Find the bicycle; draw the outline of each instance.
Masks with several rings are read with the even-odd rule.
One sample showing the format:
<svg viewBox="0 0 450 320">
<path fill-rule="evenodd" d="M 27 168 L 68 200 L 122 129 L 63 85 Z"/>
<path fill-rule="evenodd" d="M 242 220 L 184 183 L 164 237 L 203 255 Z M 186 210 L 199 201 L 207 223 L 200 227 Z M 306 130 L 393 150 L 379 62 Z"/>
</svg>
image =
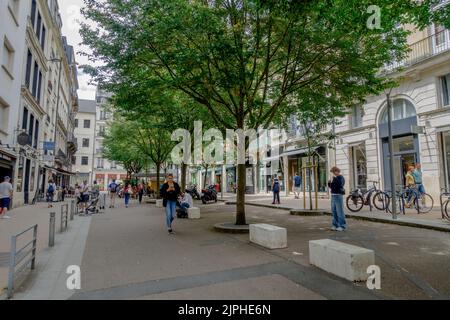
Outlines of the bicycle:
<svg viewBox="0 0 450 320">
<path fill-rule="evenodd" d="M 434 200 L 430 195 L 426 193 L 422 193 L 415 187 L 407 187 L 405 188 L 401 188 L 401 190 L 396 192 L 399 199 L 399 204 L 401 212 L 405 214 L 406 209 L 411 208 L 410 203 L 412 206 L 417 212 L 419 214 L 424 214 L 429 212 L 433 209 L 434 205 Z M 388 194 L 386 209 L 387 212 L 391 213 L 390 204 L 391 194 Z"/>
<path fill-rule="evenodd" d="M 441 191 L 440 198 L 441 210 L 442 218 L 447 220 L 450 221 L 450 189 L 448 188 L 442 188 Z M 448 197 L 447 198 L 444 202 L 444 197 Z"/>
<path fill-rule="evenodd" d="M 364 205 L 369 205 L 371 212 L 372 210 L 372 205 L 379 210 L 385 210 L 386 198 L 387 196 L 384 191 L 377 188 L 378 182 L 374 181 L 368 181 L 374 184 L 367 191 L 363 192 L 359 188 L 352 191 L 346 200 L 346 204 L 348 209 L 353 212 L 358 212 L 362 209 Z"/>
</svg>

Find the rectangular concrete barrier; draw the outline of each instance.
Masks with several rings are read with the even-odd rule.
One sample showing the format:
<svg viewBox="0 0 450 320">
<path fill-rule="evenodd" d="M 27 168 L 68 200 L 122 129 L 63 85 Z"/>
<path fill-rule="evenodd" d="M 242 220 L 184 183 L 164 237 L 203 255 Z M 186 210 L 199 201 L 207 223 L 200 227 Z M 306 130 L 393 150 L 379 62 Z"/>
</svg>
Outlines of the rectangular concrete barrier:
<svg viewBox="0 0 450 320">
<path fill-rule="evenodd" d="M 156 200 L 156 207 L 159 208 L 163 208 L 163 200 Z"/>
<path fill-rule="evenodd" d="M 200 208 L 194 207 L 190 208 L 188 208 L 188 218 L 191 219 L 200 219 L 201 217 L 201 213 Z"/>
<path fill-rule="evenodd" d="M 251 224 L 249 230 L 250 228 L 250 241 L 257 244 L 270 249 L 278 249 L 287 247 L 287 229 L 267 224 Z"/>
<path fill-rule="evenodd" d="M 342 278 L 355 282 L 362 281 L 366 281 L 368 277 L 367 270 L 368 267 L 375 264 L 375 256 L 374 251 L 364 248 L 328 239 L 309 241 L 309 248 L 310 264 Z"/>
</svg>

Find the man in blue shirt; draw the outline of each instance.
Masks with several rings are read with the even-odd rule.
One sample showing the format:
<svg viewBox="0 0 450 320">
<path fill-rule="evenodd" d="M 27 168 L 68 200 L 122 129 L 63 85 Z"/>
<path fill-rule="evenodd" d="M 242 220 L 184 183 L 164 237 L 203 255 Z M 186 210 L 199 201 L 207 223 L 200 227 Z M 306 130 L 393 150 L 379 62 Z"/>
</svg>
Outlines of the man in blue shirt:
<svg viewBox="0 0 450 320">
<path fill-rule="evenodd" d="M 423 185 L 422 177 L 421 164 L 416 162 L 415 169 L 412 174 L 414 178 L 414 181 L 417 187 L 418 191 L 422 194 L 426 193 Z"/>
<path fill-rule="evenodd" d="M 110 184 L 109 183 L 108 189 L 110 196 L 110 204 L 109 208 L 114 208 L 115 206 L 115 200 L 117 192 L 118 186 L 115 179 L 114 178 Z"/>
<path fill-rule="evenodd" d="M 302 179 L 301 178 L 298 174 L 299 173 L 296 173 L 293 180 L 294 180 L 294 191 L 295 199 L 299 199 L 300 194 L 301 190 Z"/>
</svg>

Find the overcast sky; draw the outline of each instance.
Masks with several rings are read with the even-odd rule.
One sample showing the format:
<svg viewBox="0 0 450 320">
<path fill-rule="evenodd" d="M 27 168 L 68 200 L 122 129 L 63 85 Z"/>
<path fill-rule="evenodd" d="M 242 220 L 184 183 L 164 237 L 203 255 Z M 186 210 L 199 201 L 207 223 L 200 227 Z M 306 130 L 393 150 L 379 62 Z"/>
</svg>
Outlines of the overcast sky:
<svg viewBox="0 0 450 320">
<path fill-rule="evenodd" d="M 63 26 L 62 33 L 67 37 L 69 44 L 73 46 L 77 55 L 77 63 L 80 65 L 87 64 L 88 62 L 87 58 L 80 55 L 79 52 L 83 51 L 83 47 L 79 45 L 82 40 L 79 31 L 79 22 L 81 18 L 80 10 L 83 5 L 83 0 L 59 0 L 60 11 L 63 22 Z M 80 99 L 95 99 L 95 93 L 96 87 L 88 85 L 89 80 L 89 76 L 82 74 L 80 70 L 78 76 L 80 88 L 78 92 Z"/>
</svg>

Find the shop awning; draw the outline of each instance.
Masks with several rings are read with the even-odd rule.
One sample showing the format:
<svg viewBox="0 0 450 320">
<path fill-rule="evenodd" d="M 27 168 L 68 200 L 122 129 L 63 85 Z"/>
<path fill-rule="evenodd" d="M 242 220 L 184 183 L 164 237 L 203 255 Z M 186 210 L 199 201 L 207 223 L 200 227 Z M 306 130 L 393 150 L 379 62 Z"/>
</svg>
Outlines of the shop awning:
<svg viewBox="0 0 450 320">
<path fill-rule="evenodd" d="M 277 161 L 281 159 L 279 158 L 283 155 L 277 155 L 279 156 L 275 156 L 266 158 L 261 158 L 261 162 L 268 162 Z"/>
<path fill-rule="evenodd" d="M 290 156 L 306 154 L 309 152 L 309 148 L 305 147 L 307 148 L 304 148 L 288 151 L 282 154 L 282 156 Z M 310 149 L 313 151 L 313 152 L 320 148 L 318 147 L 314 147 Z"/>
<path fill-rule="evenodd" d="M 54 170 L 56 170 L 56 171 L 62 174 L 68 175 L 72 175 L 72 176 L 76 174 L 77 173 L 67 171 L 59 168 L 58 168 Z"/>
</svg>

